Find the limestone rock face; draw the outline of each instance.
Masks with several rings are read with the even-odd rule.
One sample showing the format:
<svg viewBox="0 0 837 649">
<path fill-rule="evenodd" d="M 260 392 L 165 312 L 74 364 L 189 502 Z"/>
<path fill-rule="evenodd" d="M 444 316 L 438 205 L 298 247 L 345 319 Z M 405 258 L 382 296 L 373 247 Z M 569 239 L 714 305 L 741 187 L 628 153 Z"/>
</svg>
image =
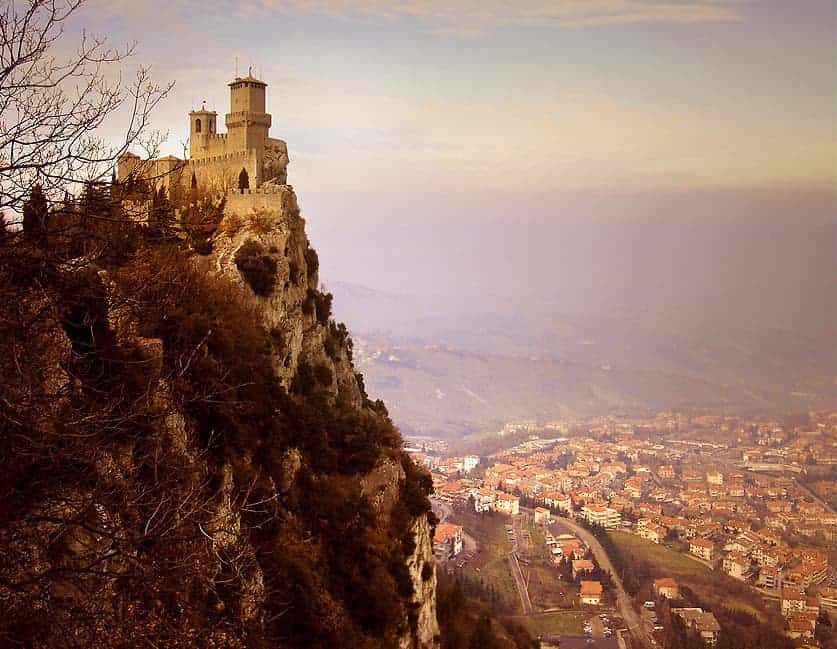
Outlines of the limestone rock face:
<svg viewBox="0 0 837 649">
<path fill-rule="evenodd" d="M 389 513 L 399 498 L 399 485 L 403 482 L 405 475 L 402 466 L 395 460 L 387 460 L 378 464 L 376 468 L 361 479 L 361 486 L 362 494 L 368 498 L 378 515 L 385 519 L 389 518 Z"/>
<path fill-rule="evenodd" d="M 339 395 L 356 408 L 362 408 L 363 398 L 345 345 L 328 344 L 329 334 L 328 315 L 320 312 L 312 297 L 318 290 L 318 263 L 316 254 L 310 247 L 293 188 L 286 185 L 264 193 L 228 195 L 225 215 L 213 244 L 213 253 L 204 262 L 207 272 L 216 273 L 234 281 L 259 313 L 265 328 L 274 336 L 274 370 L 288 390 L 302 363 L 311 367 L 326 367 L 331 371 L 332 381 L 326 388 L 335 397 Z M 276 264 L 275 286 L 268 296 L 257 295 L 248 285 L 236 263 L 236 254 L 247 242 L 255 242 Z"/>
<path fill-rule="evenodd" d="M 213 243 L 213 253 L 204 260 L 206 272 L 219 274 L 235 282 L 259 315 L 266 330 L 272 333 L 276 343 L 274 351 L 274 371 L 288 390 L 303 366 L 329 368 L 332 379 L 324 388 L 335 401 L 338 397 L 357 409 L 364 408 L 364 398 L 351 362 L 351 351 L 344 342 L 336 343 L 326 315 L 311 307 L 312 297 L 318 290 L 318 260 L 309 243 L 295 193 L 288 185 L 266 189 L 265 193 L 239 194 L 228 197 L 224 218 Z M 432 531 L 426 517 L 422 516 L 413 521 L 415 549 L 406 562 L 414 589 L 413 602 L 416 606 L 415 624 L 404 623 L 405 631 L 398 643 L 399 649 L 430 649 L 438 646 L 439 629 L 436 614 L 436 578 L 432 541 Z M 361 479 L 361 493 L 368 498 L 378 515 L 379 525 L 388 526 L 391 511 L 398 501 L 405 476 L 403 468 L 395 458 L 382 461 Z M 267 295 L 257 295 L 236 264 L 236 253 L 249 242 L 256 242 L 262 251 L 276 262 L 275 288 Z M 282 459 L 286 481 L 277 486 L 280 493 L 289 489 L 300 466 L 300 455 L 293 449 Z"/>
<path fill-rule="evenodd" d="M 432 532 L 426 517 L 420 517 L 415 520 L 413 530 L 415 536 L 416 546 L 414 553 L 409 557 L 407 562 L 414 589 L 413 601 L 418 605 L 416 627 L 412 633 L 401 638 L 399 649 L 428 648 L 437 646 L 437 640 L 440 632 L 436 612 L 436 571 L 432 540 Z M 428 570 L 432 570 L 429 578 L 425 579 Z M 430 567 L 425 571 L 425 565 Z"/>
</svg>

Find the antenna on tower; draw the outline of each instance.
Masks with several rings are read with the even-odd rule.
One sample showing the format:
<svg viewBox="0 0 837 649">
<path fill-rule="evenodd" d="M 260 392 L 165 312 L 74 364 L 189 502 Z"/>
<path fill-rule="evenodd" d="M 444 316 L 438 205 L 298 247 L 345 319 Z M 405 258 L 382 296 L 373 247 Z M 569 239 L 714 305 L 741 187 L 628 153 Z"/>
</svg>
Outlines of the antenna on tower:
<svg viewBox="0 0 837 649">
<path fill-rule="evenodd" d="M 235 58 L 235 77 L 238 78 L 239 74 L 239 58 L 237 55 Z"/>
</svg>

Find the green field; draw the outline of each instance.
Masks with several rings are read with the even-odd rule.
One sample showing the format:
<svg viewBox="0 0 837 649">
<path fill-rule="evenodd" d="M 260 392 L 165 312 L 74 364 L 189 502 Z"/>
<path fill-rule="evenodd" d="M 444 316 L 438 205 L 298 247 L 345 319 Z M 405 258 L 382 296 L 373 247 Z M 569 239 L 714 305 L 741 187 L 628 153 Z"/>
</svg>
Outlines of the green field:
<svg viewBox="0 0 837 649">
<path fill-rule="evenodd" d="M 654 577 L 674 577 L 681 586 L 688 586 L 702 599 L 710 603 L 747 612 L 763 621 L 768 618 L 762 598 L 748 586 L 719 571 L 714 571 L 705 565 L 665 546 L 656 544 L 629 533 L 621 532 L 613 532 L 609 535 L 623 554 L 630 554 L 638 560 L 643 560 L 651 564 Z"/>
<path fill-rule="evenodd" d="M 580 611 L 562 611 L 549 613 L 536 614 L 519 620 L 529 631 L 533 636 L 550 635 L 583 635 L 583 622 L 591 617 L 590 612 Z"/>
<path fill-rule="evenodd" d="M 532 541 L 531 551 L 521 556 L 521 567 L 528 582 L 528 589 L 533 606 L 535 610 L 540 610 L 556 608 L 570 608 L 578 603 L 578 585 L 565 582 L 559 578 L 557 569 L 550 561 L 546 549 L 544 528 L 539 525 L 531 525 L 530 529 Z"/>
<path fill-rule="evenodd" d="M 533 561 L 528 564 L 521 564 L 524 575 L 528 582 L 529 595 L 535 610 L 540 610 L 554 608 L 569 608 L 578 603 L 578 588 L 576 584 L 563 582 L 558 577 L 556 569 L 545 562 Z"/>
<path fill-rule="evenodd" d="M 462 525 L 466 533 L 476 540 L 482 551 L 463 568 L 463 574 L 469 578 L 480 581 L 487 587 L 494 587 L 499 595 L 502 603 L 509 611 L 522 612 L 518 593 L 507 558 L 512 546 L 506 536 L 505 525 L 511 522 L 509 518 L 499 515 L 481 515 L 471 512 L 456 511 L 451 518 L 451 522 Z"/>
</svg>

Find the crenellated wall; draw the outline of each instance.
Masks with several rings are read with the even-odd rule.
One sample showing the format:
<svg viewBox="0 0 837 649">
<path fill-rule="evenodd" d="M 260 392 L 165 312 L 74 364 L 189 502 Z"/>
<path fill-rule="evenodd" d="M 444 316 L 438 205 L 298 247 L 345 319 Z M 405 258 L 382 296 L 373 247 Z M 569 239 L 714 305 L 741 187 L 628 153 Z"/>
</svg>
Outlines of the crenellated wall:
<svg viewBox="0 0 837 649">
<path fill-rule="evenodd" d="M 200 159 L 189 159 L 188 164 L 189 170 L 184 180 L 186 182 L 191 182 L 191 175 L 194 171 L 199 187 L 206 190 L 222 192 L 237 189 L 239 175 L 242 168 L 246 168 L 251 184 L 257 184 L 259 176 L 258 172 L 259 160 L 257 152 L 252 150 L 214 155 Z"/>
<path fill-rule="evenodd" d="M 287 185 L 278 185 L 240 191 L 236 190 L 216 195 L 216 201 L 223 197 L 226 198 L 225 215 L 235 214 L 239 216 L 246 216 L 255 212 L 267 211 L 283 214 L 299 209 L 296 204 L 296 197 L 291 186 Z"/>
</svg>

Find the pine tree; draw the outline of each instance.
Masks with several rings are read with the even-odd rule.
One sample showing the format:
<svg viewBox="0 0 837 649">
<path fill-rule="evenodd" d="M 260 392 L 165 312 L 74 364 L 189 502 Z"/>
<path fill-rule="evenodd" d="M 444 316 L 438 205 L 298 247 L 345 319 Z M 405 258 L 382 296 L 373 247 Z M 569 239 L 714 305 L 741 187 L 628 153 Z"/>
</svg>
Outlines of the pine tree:
<svg viewBox="0 0 837 649">
<path fill-rule="evenodd" d="M 48 214 L 48 206 L 46 198 L 40 185 L 36 184 L 33 187 L 29 198 L 23 207 L 23 231 L 25 236 L 30 240 L 36 243 L 41 244 L 46 242 Z"/>
<path fill-rule="evenodd" d="M 152 232 L 161 239 L 171 239 L 174 235 L 174 210 L 168 198 L 164 184 L 153 196 L 149 226 Z"/>
</svg>

